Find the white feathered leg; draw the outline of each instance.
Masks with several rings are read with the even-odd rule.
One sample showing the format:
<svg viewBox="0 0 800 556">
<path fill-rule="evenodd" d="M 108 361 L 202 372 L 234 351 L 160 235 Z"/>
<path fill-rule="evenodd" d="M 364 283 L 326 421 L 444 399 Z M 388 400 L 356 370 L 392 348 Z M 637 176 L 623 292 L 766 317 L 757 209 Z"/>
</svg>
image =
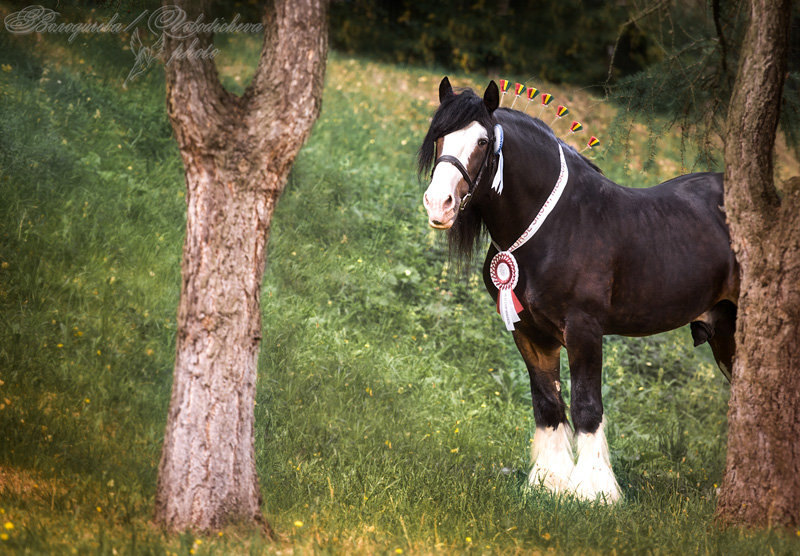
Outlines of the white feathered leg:
<svg viewBox="0 0 800 556">
<path fill-rule="evenodd" d="M 577 433 L 576 440 L 578 455 L 578 459 L 570 478 L 570 488 L 578 498 L 591 501 L 598 500 L 608 504 L 618 501 L 621 496 L 620 489 L 612 470 L 609 457 L 609 451 L 604 429 L 604 419 L 594 433 Z"/>
<path fill-rule="evenodd" d="M 570 483 L 570 477 L 573 472 L 574 466 L 571 429 L 566 423 L 562 423 L 557 427 L 537 427 L 534 436 L 532 448 L 532 457 L 533 465 L 529 475 L 529 486 L 542 486 L 555 494 L 569 489 Z"/>
</svg>

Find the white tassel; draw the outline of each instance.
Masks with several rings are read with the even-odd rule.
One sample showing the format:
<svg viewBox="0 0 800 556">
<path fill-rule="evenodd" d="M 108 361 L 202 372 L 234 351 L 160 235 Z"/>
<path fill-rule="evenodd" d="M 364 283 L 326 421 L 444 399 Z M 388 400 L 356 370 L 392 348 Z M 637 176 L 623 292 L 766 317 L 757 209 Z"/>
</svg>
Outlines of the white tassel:
<svg viewBox="0 0 800 556">
<path fill-rule="evenodd" d="M 494 125 L 495 145 L 495 154 L 499 156 L 498 166 L 491 187 L 498 195 L 502 193 L 503 187 L 503 155 L 502 150 L 504 139 L 503 127 L 499 124 Z"/>
<path fill-rule="evenodd" d="M 499 158 L 497 170 L 494 177 L 493 182 L 491 187 L 498 195 L 502 194 L 503 188 L 503 168 L 504 166 L 502 149 L 499 153 Z"/>
</svg>

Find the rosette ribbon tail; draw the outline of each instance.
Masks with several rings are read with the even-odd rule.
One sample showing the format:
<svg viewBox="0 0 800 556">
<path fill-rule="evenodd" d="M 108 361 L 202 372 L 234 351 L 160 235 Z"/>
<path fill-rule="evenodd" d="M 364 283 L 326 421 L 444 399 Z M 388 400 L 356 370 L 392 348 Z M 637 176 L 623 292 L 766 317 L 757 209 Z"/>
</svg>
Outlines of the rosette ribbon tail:
<svg viewBox="0 0 800 556">
<path fill-rule="evenodd" d="M 498 312 L 506 326 L 507 330 L 512 331 L 515 329 L 514 323 L 519 322 L 520 318 L 518 314 L 523 308 L 513 289 L 509 288 L 499 290 L 497 301 L 497 306 Z"/>
</svg>

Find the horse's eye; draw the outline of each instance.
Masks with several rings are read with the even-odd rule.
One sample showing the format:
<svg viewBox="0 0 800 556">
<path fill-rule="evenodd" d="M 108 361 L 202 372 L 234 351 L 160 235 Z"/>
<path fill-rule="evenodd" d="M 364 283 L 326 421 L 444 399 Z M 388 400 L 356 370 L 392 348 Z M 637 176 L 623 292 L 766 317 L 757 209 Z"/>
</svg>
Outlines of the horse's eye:
<svg viewBox="0 0 800 556">
<path fill-rule="evenodd" d="M 488 140 L 484 138 L 480 138 L 478 142 L 478 145 L 482 147 L 487 145 L 488 144 Z"/>
</svg>

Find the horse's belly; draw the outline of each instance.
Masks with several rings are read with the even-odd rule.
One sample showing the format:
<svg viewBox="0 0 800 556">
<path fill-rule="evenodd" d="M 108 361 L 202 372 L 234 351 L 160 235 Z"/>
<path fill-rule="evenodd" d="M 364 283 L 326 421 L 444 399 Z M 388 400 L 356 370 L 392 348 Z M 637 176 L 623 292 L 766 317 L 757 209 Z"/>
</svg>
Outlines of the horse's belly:
<svg viewBox="0 0 800 556">
<path fill-rule="evenodd" d="M 725 297 L 725 271 L 710 269 L 706 272 L 693 272 L 688 270 L 681 276 L 663 270 L 653 276 L 643 276 L 632 284 L 615 284 L 612 288 L 612 294 L 605 321 L 606 333 L 637 336 L 649 335 L 674 329 L 684 325 L 695 319 Z"/>
<path fill-rule="evenodd" d="M 657 334 L 675 329 L 685 325 L 692 321 L 694 317 L 676 318 L 661 318 L 657 315 L 640 318 L 626 316 L 607 323 L 602 330 L 605 335 L 612 334 L 616 335 L 637 337 Z"/>
</svg>

